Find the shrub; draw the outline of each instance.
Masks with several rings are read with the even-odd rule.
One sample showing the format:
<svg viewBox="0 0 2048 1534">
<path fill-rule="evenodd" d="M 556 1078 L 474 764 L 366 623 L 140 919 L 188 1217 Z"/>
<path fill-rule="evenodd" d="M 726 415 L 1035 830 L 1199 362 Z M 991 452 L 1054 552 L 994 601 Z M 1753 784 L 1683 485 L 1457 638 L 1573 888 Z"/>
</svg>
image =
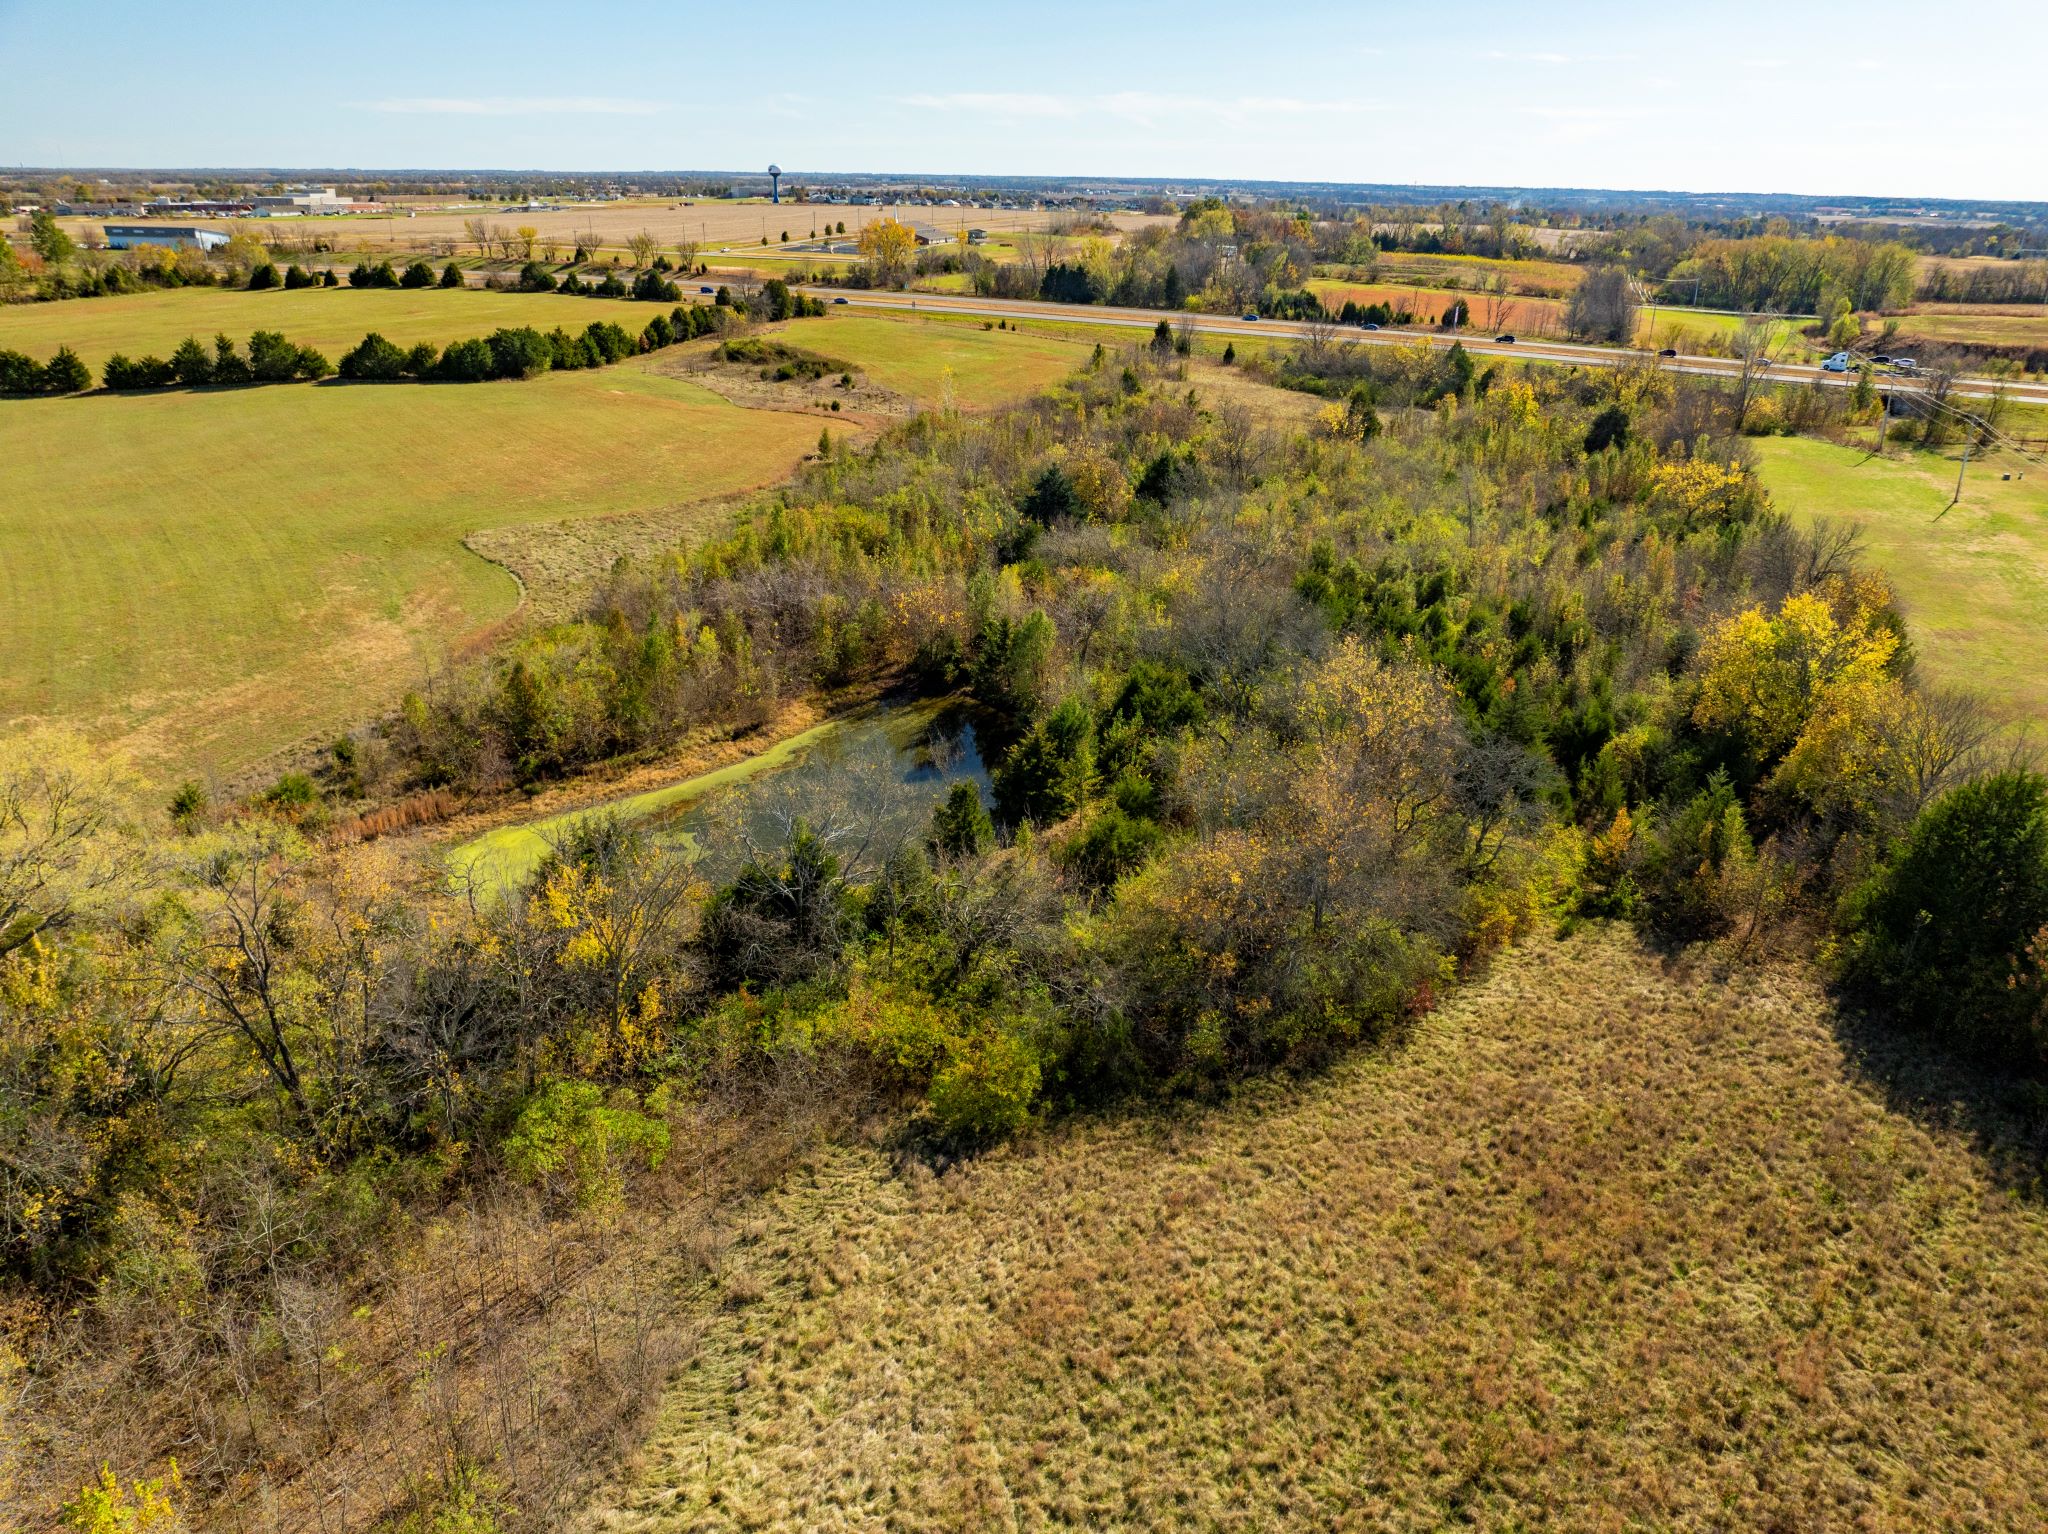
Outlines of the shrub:
<svg viewBox="0 0 2048 1534">
<path fill-rule="evenodd" d="M 1029 1121 L 1031 1106 L 1038 1093 L 1042 1075 L 1040 1060 L 1026 1041 L 1007 1031 L 991 1031 L 968 1038 L 933 1076 L 926 1098 L 936 1121 L 944 1132 L 963 1139 L 988 1140 L 1015 1133 Z"/>
<path fill-rule="evenodd" d="M 949 856 L 973 856 L 986 852 L 994 844 L 994 825 L 983 803 L 979 785 L 971 780 L 954 784 L 947 798 L 934 810 L 930 844 L 935 852 Z"/>
<path fill-rule="evenodd" d="M 129 390 L 167 387 L 177 380 L 173 364 L 151 355 L 132 362 L 120 353 L 110 357 L 103 370 L 103 382 L 108 389 Z"/>
<path fill-rule="evenodd" d="M 1083 701 L 1070 698 L 1034 727 L 1008 753 L 994 778 L 995 801 L 1005 818 L 1013 822 L 1059 820 L 1079 809 L 1093 786 L 1095 774 L 1093 722 Z"/>
<path fill-rule="evenodd" d="M 339 370 L 344 379 L 363 381 L 392 381 L 401 377 L 408 361 L 407 354 L 377 332 L 369 332 L 361 342 L 341 359 Z"/>
<path fill-rule="evenodd" d="M 1042 470 L 1019 505 L 1021 515 L 1048 528 L 1061 520 L 1079 515 L 1082 509 L 1080 499 L 1072 478 L 1056 463 Z"/>
<path fill-rule="evenodd" d="M 212 382 L 214 373 L 212 357 L 194 337 L 188 337 L 175 350 L 171 359 L 171 366 L 177 381 L 187 386 L 199 386 Z"/>
<path fill-rule="evenodd" d="M 443 353 L 437 368 L 437 376 L 453 382 L 479 382 L 492 378 L 494 363 L 491 347 L 484 340 L 473 338 L 450 344 Z"/>
<path fill-rule="evenodd" d="M 2029 771 L 2010 771 L 1977 779 L 1943 795 L 1920 814 L 1891 858 L 1844 903 L 1847 978 L 1913 1022 L 1948 1034 L 1965 1049 L 2041 1066 L 2043 1059 L 2039 977 L 2027 975 L 2026 951 L 2048 925 L 2048 778 Z"/>
<path fill-rule="evenodd" d="M 1163 831 L 1153 819 L 1129 814 L 1116 804 L 1106 805 L 1060 852 L 1061 863 L 1084 888 L 1097 893 L 1109 891 L 1124 876 L 1143 866 L 1163 839 Z"/>
<path fill-rule="evenodd" d="M 238 353 L 232 340 L 223 333 L 215 337 L 215 352 L 212 367 L 212 380 L 219 384 L 244 384 L 250 382 L 253 376 L 248 361 Z"/>
<path fill-rule="evenodd" d="M 1723 877 L 1740 870 L 1754 855 L 1745 817 L 1726 773 L 1717 771 L 1666 827 L 1644 838 L 1638 878 L 1649 915 L 1664 930 L 1693 935 L 1712 933 L 1723 927 Z"/>
<path fill-rule="evenodd" d="M 40 392 L 42 384 L 42 369 L 30 356 L 13 350 L 0 350 L 0 394 L 32 394 Z"/>
<path fill-rule="evenodd" d="M 545 336 L 531 327 L 499 328 L 487 341 L 492 357 L 493 376 L 500 378 L 530 378 L 549 370 L 553 364 L 554 353 Z"/>
<path fill-rule="evenodd" d="M 92 379 L 85 365 L 75 352 L 67 346 L 61 346 L 51 361 L 41 369 L 41 392 L 60 395 L 79 392 L 91 387 Z"/>
<path fill-rule="evenodd" d="M 623 1192 L 627 1162 L 640 1161 L 649 1171 L 659 1168 L 670 1146 L 668 1124 L 626 1105 L 607 1105 L 597 1084 L 580 1080 L 551 1083 L 524 1106 L 503 1148 L 508 1167 L 516 1177 L 548 1192 L 559 1193 L 566 1183 L 581 1208 L 615 1204 Z"/>
<path fill-rule="evenodd" d="M 249 346 L 249 363 L 252 376 L 259 382 L 281 382 L 290 380 L 299 374 L 301 363 L 300 349 L 291 343 L 280 333 L 258 330 L 251 335 Z"/>
<path fill-rule="evenodd" d="M 85 1487 L 61 1508 L 62 1527 L 83 1534 L 128 1534 L 132 1531 L 160 1530 L 169 1534 L 182 1525 L 169 1493 L 183 1488 L 175 1457 L 171 1459 L 167 1476 L 146 1480 L 139 1477 L 126 1487 L 104 1462 L 97 1483 Z"/>
<path fill-rule="evenodd" d="M 609 322 L 594 322 L 583 332 L 602 362 L 610 363 L 635 355 L 636 343 L 633 337 L 621 327 Z"/>
</svg>

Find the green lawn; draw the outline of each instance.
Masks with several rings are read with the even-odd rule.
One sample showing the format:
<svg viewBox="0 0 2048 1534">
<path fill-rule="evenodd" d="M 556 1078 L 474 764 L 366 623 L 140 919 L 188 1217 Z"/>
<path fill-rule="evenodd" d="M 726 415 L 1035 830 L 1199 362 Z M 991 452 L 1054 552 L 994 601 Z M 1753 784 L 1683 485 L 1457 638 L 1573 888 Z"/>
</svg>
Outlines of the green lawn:
<svg viewBox="0 0 2048 1534">
<path fill-rule="evenodd" d="M 277 330 L 297 344 L 314 346 L 335 362 L 371 329 L 404 346 L 426 341 L 441 345 L 508 326 L 563 327 L 574 332 L 599 319 L 618 323 L 637 335 L 652 316 L 673 306 L 627 300 L 495 292 L 482 289 L 357 290 L 345 288 L 253 291 L 186 289 L 52 303 L 0 306 L 0 348 L 21 351 L 43 361 L 61 345 L 71 345 L 96 375 L 112 353 L 167 356 L 188 335 L 207 341 L 223 331 L 244 348 L 252 330 Z"/>
<path fill-rule="evenodd" d="M 798 322 L 789 337 L 799 345 L 856 363 L 876 385 L 936 405 L 949 385 L 955 402 L 964 407 L 985 407 L 1027 395 L 1060 379 L 1086 362 L 1101 331 L 1084 340 L 1055 333 L 1053 326 L 1026 321 L 1024 331 L 982 330 L 980 321 L 859 312 L 857 297 L 849 309 L 829 308 L 827 323 Z"/>
<path fill-rule="evenodd" d="M 460 545 L 470 530 L 673 506 L 781 479 L 815 441 L 816 423 L 791 414 L 740 409 L 702 389 L 630 362 L 613 368 L 486 385 L 307 385 L 4 402 L 0 415 L 0 726 L 34 716 L 71 722 L 128 747 L 159 771 L 236 770 L 302 738 L 341 727 L 387 705 L 431 663 L 515 608 L 517 582 Z M 451 334 L 489 325 L 479 313 L 532 299 L 485 300 Z M 557 299 L 555 307 L 595 317 L 605 306 Z M 351 305 L 383 294 L 314 295 Z M 433 303 L 435 296 L 390 295 L 394 303 Z M 46 306 L 85 314 L 101 303 Z"/>
<path fill-rule="evenodd" d="M 2048 722 L 2048 664 L 2044 664 L 2044 635 L 2048 635 L 2048 468 L 2008 455 L 1971 458 L 1962 501 L 1951 509 L 1960 452 L 1912 453 L 1893 448 L 1884 459 L 1869 459 L 1863 450 L 1808 439 L 1774 438 L 1755 443 L 1776 502 L 1802 519 L 1823 516 L 1863 524 L 1872 561 L 1887 572 L 1905 607 L 1923 673 L 1935 680 L 1987 692 L 2027 720 Z"/>
</svg>

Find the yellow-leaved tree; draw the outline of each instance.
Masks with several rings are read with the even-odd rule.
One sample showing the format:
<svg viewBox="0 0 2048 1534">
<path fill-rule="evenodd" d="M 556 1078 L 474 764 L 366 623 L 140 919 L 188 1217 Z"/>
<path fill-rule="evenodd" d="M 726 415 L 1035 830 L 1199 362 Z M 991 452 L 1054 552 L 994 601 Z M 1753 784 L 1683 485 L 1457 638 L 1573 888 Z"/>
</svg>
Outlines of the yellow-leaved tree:
<svg viewBox="0 0 2048 1534">
<path fill-rule="evenodd" d="M 1770 786 L 1796 795 L 1824 814 L 1907 819 L 1965 770 L 1991 736 L 1991 722 L 1966 695 L 1916 690 L 1898 672 L 1899 639 L 1888 621 L 1889 592 L 1881 582 L 1865 579 L 1788 597 L 1774 616 L 1757 607 L 1729 618 L 1710 633 L 1702 652 L 1704 674 L 1694 722 L 1739 739 L 1755 767 L 1770 769 Z"/>
<path fill-rule="evenodd" d="M 1756 606 L 1725 620 L 1709 633 L 1701 653 L 1703 679 L 1693 718 L 1700 727 L 1736 737 L 1758 766 L 1774 764 L 1790 751 L 1815 715 L 1848 705 L 1853 695 L 1867 695 L 1886 679 L 1899 643 L 1895 632 L 1879 625 L 1871 609 L 1856 603 L 1845 621 L 1819 592 L 1805 592 L 1786 598 L 1775 616 Z"/>
<path fill-rule="evenodd" d="M 916 248 L 916 234 L 910 227 L 890 216 L 862 227 L 858 239 L 859 252 L 871 269 L 871 274 L 876 281 L 886 284 L 899 280 L 907 271 Z"/>
</svg>

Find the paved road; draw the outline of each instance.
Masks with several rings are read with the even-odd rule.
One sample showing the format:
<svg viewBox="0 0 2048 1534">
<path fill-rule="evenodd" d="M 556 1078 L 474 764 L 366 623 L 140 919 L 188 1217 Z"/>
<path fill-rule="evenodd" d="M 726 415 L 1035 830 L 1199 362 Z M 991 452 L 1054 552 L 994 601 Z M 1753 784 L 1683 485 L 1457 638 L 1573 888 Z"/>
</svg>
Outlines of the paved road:
<svg viewBox="0 0 2048 1534">
<path fill-rule="evenodd" d="M 1740 376 L 1740 364 L 1725 358 L 1689 355 L 1660 359 L 1652 352 L 1548 340 L 1500 344 L 1487 337 L 1419 329 L 1396 329 L 1368 332 L 1352 327 L 1338 327 L 1335 342 L 1360 346 L 1424 343 L 1442 348 L 1461 340 L 1468 353 L 1608 368 L 1647 360 L 1682 373 L 1727 377 Z M 1165 315 L 1157 310 L 929 294 L 910 294 L 810 286 L 804 291 L 828 299 L 846 297 L 852 306 L 1015 320 L 1020 316 L 1068 323 L 1151 331 Z M 1209 315 L 1191 315 L 1198 333 L 1223 336 L 1301 337 L 1311 328 L 1306 323 Z M 1957 381 L 1950 393 L 1962 397 L 1988 397 L 2001 387 L 2011 400 L 2048 405 L 2048 383 L 1965 379 Z M 1835 387 L 1853 387 L 1855 374 L 1833 374 L 1810 364 L 1772 364 L 1766 376 L 1772 382 L 1816 382 Z M 1906 375 L 1887 375 L 1879 383 L 1885 391 L 1916 392 L 1922 387 Z"/>
</svg>

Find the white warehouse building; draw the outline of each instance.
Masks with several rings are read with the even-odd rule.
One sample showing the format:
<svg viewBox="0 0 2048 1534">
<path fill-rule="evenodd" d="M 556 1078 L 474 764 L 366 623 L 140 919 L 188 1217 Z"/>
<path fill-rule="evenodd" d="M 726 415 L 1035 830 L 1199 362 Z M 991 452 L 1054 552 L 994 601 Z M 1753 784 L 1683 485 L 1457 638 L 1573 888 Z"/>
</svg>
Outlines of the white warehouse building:
<svg viewBox="0 0 2048 1534">
<path fill-rule="evenodd" d="M 122 250 L 145 246 L 198 249 L 203 253 L 223 246 L 229 241 L 227 236 L 216 231 L 187 226 L 146 224 L 109 224 L 105 226 L 106 242 L 111 249 Z"/>
</svg>

